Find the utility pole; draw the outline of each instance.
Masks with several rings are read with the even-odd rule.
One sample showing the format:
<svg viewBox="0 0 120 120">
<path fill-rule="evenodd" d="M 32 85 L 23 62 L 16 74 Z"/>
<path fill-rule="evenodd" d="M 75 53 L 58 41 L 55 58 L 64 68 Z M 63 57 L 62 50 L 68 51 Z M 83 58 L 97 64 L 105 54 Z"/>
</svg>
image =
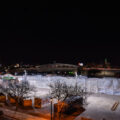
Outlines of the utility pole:
<svg viewBox="0 0 120 120">
<path fill-rule="evenodd" d="M 52 117 L 53 119 L 52 114 L 52 110 L 53 98 L 50 98 L 51 108 L 51 120 L 53 120 Z"/>
</svg>

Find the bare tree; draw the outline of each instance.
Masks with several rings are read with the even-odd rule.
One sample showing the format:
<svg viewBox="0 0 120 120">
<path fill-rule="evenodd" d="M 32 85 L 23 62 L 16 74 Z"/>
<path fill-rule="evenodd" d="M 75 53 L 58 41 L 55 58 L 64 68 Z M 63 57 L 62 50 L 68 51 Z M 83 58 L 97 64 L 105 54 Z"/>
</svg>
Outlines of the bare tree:
<svg viewBox="0 0 120 120">
<path fill-rule="evenodd" d="M 55 81 L 53 84 L 49 84 L 49 86 L 51 90 L 51 97 L 54 98 L 55 98 L 59 101 L 64 101 L 68 98 L 73 96 L 77 96 L 84 97 L 86 94 L 85 90 L 81 88 L 81 86 L 76 85 L 78 86 L 74 85 L 76 86 L 72 85 L 67 85 L 66 82 Z"/>
<path fill-rule="evenodd" d="M 67 87 L 66 83 L 62 83 L 59 81 L 58 81 L 54 82 L 54 83 L 49 85 L 49 86 L 51 89 L 51 97 L 54 98 L 55 98 L 59 101 L 63 101 L 67 98 L 69 90 L 68 92 L 68 85 Z"/>
<path fill-rule="evenodd" d="M 1 86 L 0 88 L 2 89 L 0 91 L 4 94 L 6 94 L 10 97 L 14 99 L 16 103 L 16 111 L 21 103 L 22 105 L 23 99 L 30 97 L 29 94 L 35 90 L 35 88 L 29 85 L 30 84 L 26 81 L 21 81 L 23 82 L 18 83 L 20 82 L 9 82 L 7 86 L 8 87 L 6 87 Z"/>
<path fill-rule="evenodd" d="M 68 85 L 64 82 L 56 81 L 54 83 L 49 85 L 49 86 L 51 89 L 51 96 L 52 98 L 56 98 L 58 101 L 57 105 L 59 106 L 59 103 L 62 102 L 67 101 L 65 100 L 70 99 L 70 101 L 74 101 L 72 100 L 75 99 L 76 96 L 80 98 L 81 98 L 81 103 L 82 105 L 84 100 L 85 102 L 86 96 L 85 98 L 86 94 L 85 90 L 80 87 L 81 86 L 75 85 Z M 59 117 L 60 120 L 60 115 L 62 111 L 63 107 L 61 107 L 59 111 L 60 114 L 58 115 Z"/>
</svg>

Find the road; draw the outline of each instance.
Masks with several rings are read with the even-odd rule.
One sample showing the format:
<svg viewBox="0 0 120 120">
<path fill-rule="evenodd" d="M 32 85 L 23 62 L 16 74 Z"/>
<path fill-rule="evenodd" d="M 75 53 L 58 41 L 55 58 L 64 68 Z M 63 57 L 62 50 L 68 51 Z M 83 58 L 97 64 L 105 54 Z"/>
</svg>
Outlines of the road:
<svg viewBox="0 0 120 120">
<path fill-rule="evenodd" d="M 2 118 L 0 118 L 0 120 L 16 120 L 18 119 L 7 117 L 9 116 L 5 116 Z"/>
</svg>

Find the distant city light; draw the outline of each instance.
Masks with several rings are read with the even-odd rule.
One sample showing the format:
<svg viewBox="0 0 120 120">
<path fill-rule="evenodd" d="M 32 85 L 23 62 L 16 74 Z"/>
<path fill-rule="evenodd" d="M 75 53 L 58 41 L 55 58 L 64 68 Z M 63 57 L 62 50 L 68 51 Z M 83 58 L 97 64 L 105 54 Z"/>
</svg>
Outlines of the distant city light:
<svg viewBox="0 0 120 120">
<path fill-rule="evenodd" d="M 17 64 L 14 66 L 15 68 L 20 67 L 20 66 L 21 65 Z"/>
<path fill-rule="evenodd" d="M 79 66 L 83 66 L 83 63 L 78 63 Z"/>
</svg>

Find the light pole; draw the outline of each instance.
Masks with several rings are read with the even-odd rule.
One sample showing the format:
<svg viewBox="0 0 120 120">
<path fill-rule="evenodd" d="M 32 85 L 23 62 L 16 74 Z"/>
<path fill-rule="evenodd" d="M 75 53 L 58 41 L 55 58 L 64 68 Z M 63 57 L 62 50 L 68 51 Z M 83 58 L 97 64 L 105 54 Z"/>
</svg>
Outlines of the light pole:
<svg viewBox="0 0 120 120">
<path fill-rule="evenodd" d="M 51 120 L 52 120 L 52 108 L 53 98 L 50 98 L 51 108 Z"/>
<path fill-rule="evenodd" d="M 76 81 L 75 85 L 76 83 L 76 96 L 77 94 L 77 86 L 78 88 L 77 83 L 77 72 L 75 72 L 75 77 Z"/>
</svg>

